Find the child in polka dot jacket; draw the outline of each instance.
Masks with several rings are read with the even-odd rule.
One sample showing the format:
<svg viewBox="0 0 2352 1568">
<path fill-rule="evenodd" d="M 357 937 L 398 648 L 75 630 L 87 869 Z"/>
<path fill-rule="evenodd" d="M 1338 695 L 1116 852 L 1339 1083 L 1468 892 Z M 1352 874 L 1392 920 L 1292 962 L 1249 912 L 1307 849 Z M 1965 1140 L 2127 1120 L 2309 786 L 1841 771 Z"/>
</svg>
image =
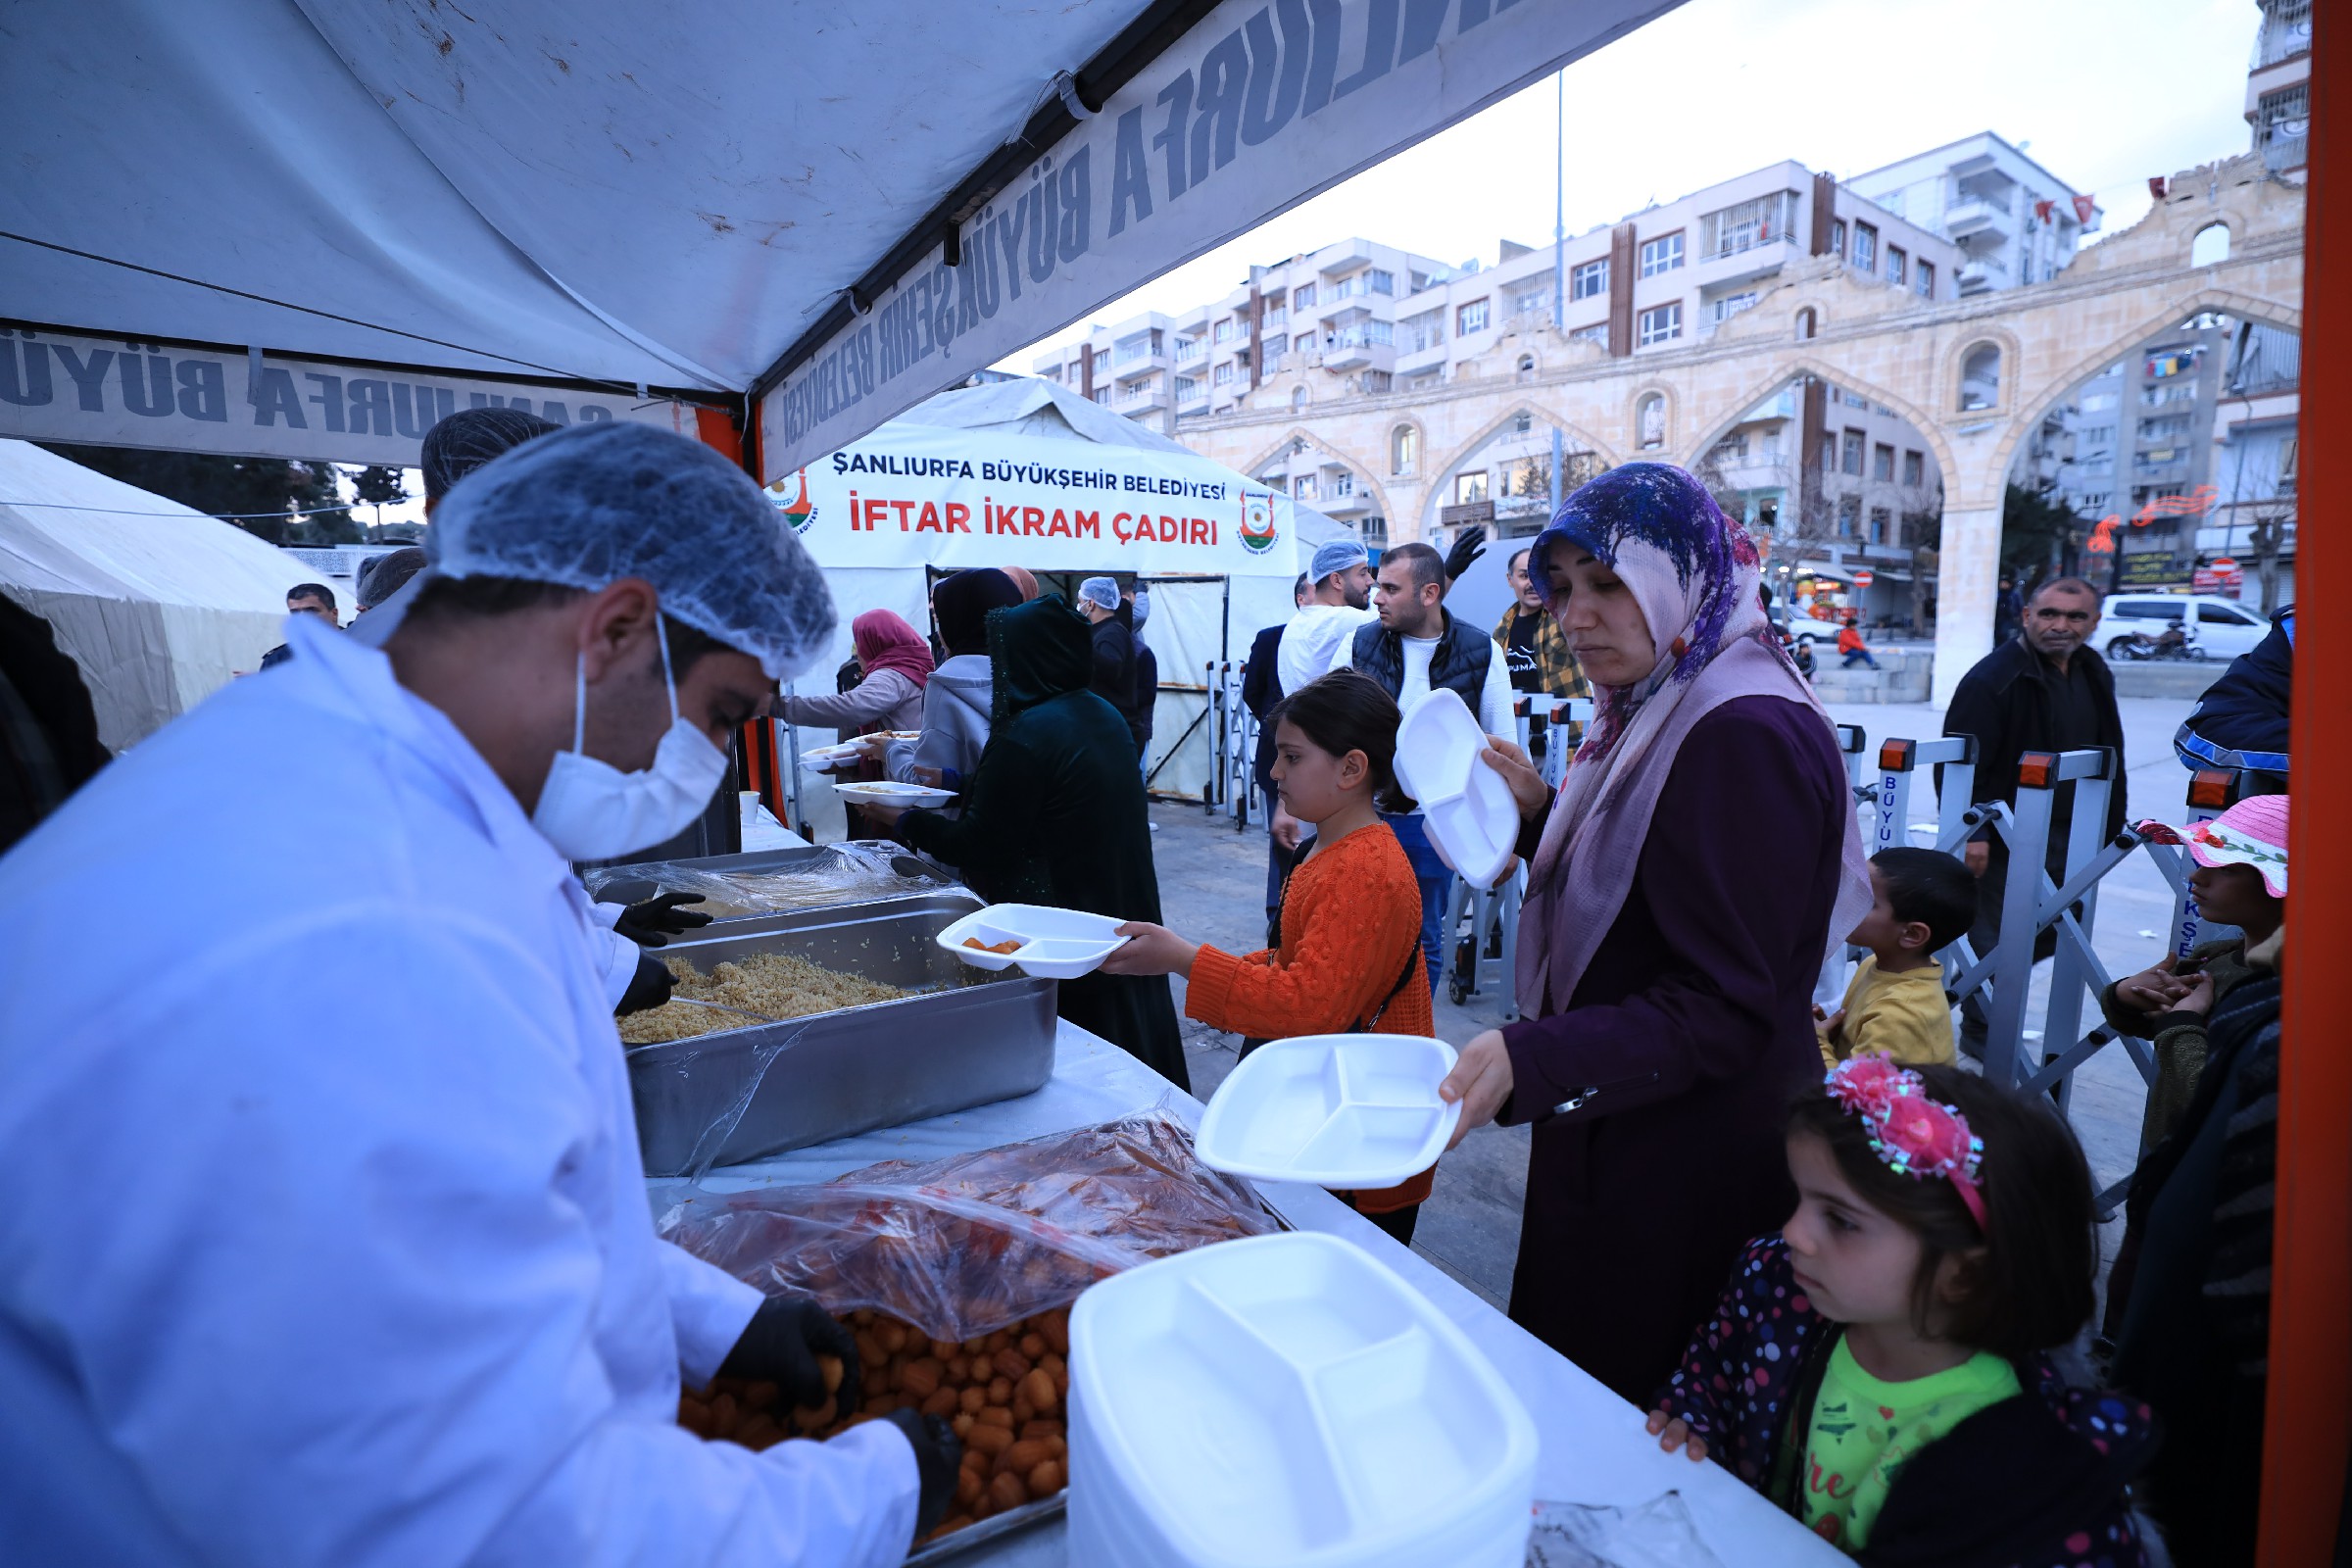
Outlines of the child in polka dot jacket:
<svg viewBox="0 0 2352 1568">
<path fill-rule="evenodd" d="M 2043 1105 L 1948 1067 L 1909 1068 L 1865 1055 L 1843 1063 L 1794 1106 L 1788 1135 L 1788 1161 L 1800 1201 L 1780 1235 L 1754 1241 L 1647 1421 L 1664 1447 L 1720 1462 L 1860 1562 L 1893 1568 L 2144 1568 L 2151 1560 L 2127 1489 L 2156 1444 L 2151 1413 L 2134 1399 L 2068 1386 L 2047 1357 L 2073 1341 L 2091 1315 L 2097 1259 L 2089 1172 L 2069 1129 Z"/>
</svg>

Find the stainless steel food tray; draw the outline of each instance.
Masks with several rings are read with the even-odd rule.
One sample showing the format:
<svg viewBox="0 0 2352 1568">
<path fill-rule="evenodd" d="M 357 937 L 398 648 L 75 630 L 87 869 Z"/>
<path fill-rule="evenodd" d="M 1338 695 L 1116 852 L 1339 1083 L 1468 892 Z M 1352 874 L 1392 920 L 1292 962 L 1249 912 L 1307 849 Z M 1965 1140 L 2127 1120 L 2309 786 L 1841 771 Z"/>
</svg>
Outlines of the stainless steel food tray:
<svg viewBox="0 0 2352 1568">
<path fill-rule="evenodd" d="M 660 951 L 684 956 L 707 972 L 717 962 L 758 953 L 784 953 L 838 972 L 923 992 L 916 996 L 626 1050 L 645 1171 L 658 1178 L 688 1174 L 697 1163 L 729 1164 L 1031 1093 L 1052 1075 L 1056 983 L 1029 977 L 997 978 L 962 964 L 933 941 L 939 931 L 984 904 L 967 890 L 954 889 L 827 908 L 781 911 L 728 921 Z M 741 1114 L 730 1129 L 724 1123 L 741 1102 Z"/>
</svg>

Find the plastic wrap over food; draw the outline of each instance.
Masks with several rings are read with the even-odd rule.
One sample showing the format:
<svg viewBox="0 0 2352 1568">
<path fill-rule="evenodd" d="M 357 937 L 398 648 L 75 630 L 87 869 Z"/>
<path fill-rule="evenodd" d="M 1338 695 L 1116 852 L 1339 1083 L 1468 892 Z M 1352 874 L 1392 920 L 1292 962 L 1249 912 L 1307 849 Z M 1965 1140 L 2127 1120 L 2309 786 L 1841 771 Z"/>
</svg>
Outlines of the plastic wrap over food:
<svg viewBox="0 0 2352 1568">
<path fill-rule="evenodd" d="M 801 908 L 821 907 L 911 893 L 950 884 L 951 878 L 911 857 L 903 847 L 886 841 L 852 841 L 820 847 L 815 855 L 785 869 L 720 871 L 685 863 L 664 861 L 594 868 L 584 873 L 583 880 L 593 898 L 615 885 L 653 883 L 664 892 L 691 893 L 701 897 L 697 909 L 722 918 Z"/>
<path fill-rule="evenodd" d="M 665 1238 L 768 1293 L 808 1293 L 835 1314 L 868 1307 L 909 1323 L 942 1342 L 975 1339 L 1074 1300 L 1094 1281 L 1158 1256 L 1281 1228 L 1246 1183 L 1200 1165 L 1183 1121 L 1156 1109 L 1111 1122 L 918 1164 L 893 1160 L 852 1172 L 829 1184 L 697 1197 L 664 1212 L 658 1227 Z"/>
</svg>

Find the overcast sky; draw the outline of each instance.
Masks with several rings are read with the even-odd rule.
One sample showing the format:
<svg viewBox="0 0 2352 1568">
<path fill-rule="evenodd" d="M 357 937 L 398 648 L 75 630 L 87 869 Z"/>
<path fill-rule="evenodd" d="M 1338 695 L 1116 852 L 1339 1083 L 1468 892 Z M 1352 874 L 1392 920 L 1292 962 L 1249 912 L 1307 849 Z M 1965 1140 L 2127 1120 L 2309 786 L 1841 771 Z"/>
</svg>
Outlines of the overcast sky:
<svg viewBox="0 0 2352 1568">
<path fill-rule="evenodd" d="M 1690 0 L 1672 13 L 1568 68 L 1565 74 L 1565 222 L 1570 236 L 1786 157 L 1843 178 L 1987 128 L 2020 145 L 2060 179 L 2096 196 L 2112 234 L 2147 212 L 2147 178 L 2247 151 L 2244 83 L 2260 12 L 2251 0 Z M 1246 279 L 1248 268 L 1356 235 L 1457 264 L 1475 255 L 1492 265 L 1500 236 L 1539 246 L 1552 237 L 1556 88 L 1550 77 L 1094 313 L 1105 324 L 1151 309 L 1173 314 L 1218 296 Z M 1001 368 L 1027 372 L 1036 345 L 1002 361 Z M 1083 334 L 1083 322 L 1041 342 L 1065 343 Z"/>
</svg>

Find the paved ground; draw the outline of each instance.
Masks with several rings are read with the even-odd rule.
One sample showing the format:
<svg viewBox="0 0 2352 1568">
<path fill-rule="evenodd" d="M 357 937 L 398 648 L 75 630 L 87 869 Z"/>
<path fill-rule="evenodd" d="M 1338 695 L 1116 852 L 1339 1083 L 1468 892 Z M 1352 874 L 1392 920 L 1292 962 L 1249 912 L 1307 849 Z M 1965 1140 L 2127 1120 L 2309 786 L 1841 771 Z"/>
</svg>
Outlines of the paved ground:
<svg viewBox="0 0 2352 1568">
<path fill-rule="evenodd" d="M 1475 1131 L 1445 1162 L 1419 1223 L 1415 1250 L 1498 1306 L 1506 1302 L 1519 1236 L 1529 1137 L 1525 1128 Z M 1168 925 L 1189 937 L 1242 953 L 1263 946 L 1265 843 L 1261 829 L 1241 833 L 1196 807 L 1162 805 L 1152 808 L 1162 902 Z M 2143 1089 L 2135 1070 L 2119 1050 L 2109 1048 L 2078 1073 L 2071 1113 L 2102 1187 L 2128 1172 L 2135 1154 Z M 2156 868 L 2142 857 L 2116 870 L 2103 888 L 2093 943 L 2112 975 L 2141 968 L 2161 955 L 2173 900 Z M 2173 816 L 2182 805 L 2187 773 L 2173 760 L 2170 738 L 2190 705 L 2183 700 L 2124 700 L 2128 787 L 2132 814 Z M 1926 705 L 1838 707 L 1836 718 L 1864 726 L 1872 752 L 1884 739 L 1933 736 L 1940 731 L 1940 711 Z M 1206 1099 L 1235 1063 L 1236 1038 L 1186 1020 L 1185 1036 L 1194 1092 Z M 1438 997 L 1437 1033 L 1455 1045 L 1504 1021 L 1505 998 L 1491 990 L 1459 1006 Z M 1914 820 L 1934 820 L 1932 785 L 1914 798 Z M 2044 964 L 2030 1018 L 2042 1018 L 2048 966 Z"/>
</svg>

